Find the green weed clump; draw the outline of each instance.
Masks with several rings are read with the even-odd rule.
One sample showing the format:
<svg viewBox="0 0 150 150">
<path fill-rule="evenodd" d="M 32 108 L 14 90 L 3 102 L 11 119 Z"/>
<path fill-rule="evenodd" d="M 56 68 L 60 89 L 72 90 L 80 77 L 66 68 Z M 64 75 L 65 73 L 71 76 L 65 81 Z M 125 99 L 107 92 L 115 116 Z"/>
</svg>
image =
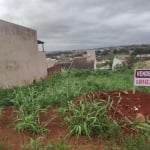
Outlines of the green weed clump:
<svg viewBox="0 0 150 150">
<path fill-rule="evenodd" d="M 123 148 L 121 149 L 126 150 L 150 150 L 150 144 L 147 140 L 145 136 L 141 135 L 139 135 L 135 137 L 129 137 L 125 138 L 123 145 Z"/>
<path fill-rule="evenodd" d="M 44 141 L 44 137 L 40 137 L 36 139 L 33 139 L 31 138 L 29 143 L 27 144 L 22 145 L 22 150 L 30 150 L 28 149 L 33 150 L 68 150 L 68 147 L 65 142 L 62 141 L 52 142 L 45 143 Z"/>
<path fill-rule="evenodd" d="M 76 134 L 78 138 L 80 135 L 84 135 L 90 138 L 93 135 L 97 135 L 109 138 L 114 138 L 118 136 L 120 132 L 120 128 L 116 121 L 110 118 L 107 114 L 107 110 L 110 109 L 111 105 L 112 104 L 108 101 L 100 100 L 98 102 L 96 101 L 89 101 L 85 102 L 81 100 L 79 103 L 80 104 L 74 104 L 72 101 L 68 103 L 68 107 L 67 114 L 65 118 L 65 119 L 69 124 L 69 131 L 68 135 Z"/>
<path fill-rule="evenodd" d="M 46 127 L 47 123 L 43 124 L 40 123 L 39 117 L 40 112 L 44 110 L 42 109 L 38 98 L 35 99 L 36 93 L 36 91 L 30 88 L 29 87 L 28 95 L 24 95 L 27 93 L 20 90 L 21 91 L 17 91 L 16 96 L 14 100 L 12 100 L 13 103 L 17 108 L 18 109 L 17 114 L 16 123 L 17 121 L 16 130 L 20 131 L 27 130 L 32 132 L 33 133 L 41 133 L 48 130 L 44 127 Z"/>
</svg>

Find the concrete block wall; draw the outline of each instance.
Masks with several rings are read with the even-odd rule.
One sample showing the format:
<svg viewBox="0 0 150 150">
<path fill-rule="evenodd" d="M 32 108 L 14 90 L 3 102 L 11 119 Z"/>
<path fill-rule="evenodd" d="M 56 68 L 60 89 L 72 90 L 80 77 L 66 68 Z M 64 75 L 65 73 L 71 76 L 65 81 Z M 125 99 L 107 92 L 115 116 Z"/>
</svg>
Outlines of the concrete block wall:
<svg viewBox="0 0 150 150">
<path fill-rule="evenodd" d="M 7 88 L 15 86 L 20 86 L 31 83 L 35 80 L 39 80 L 47 76 L 47 65 L 45 55 L 41 52 L 38 51 L 37 40 L 37 34 L 35 30 L 31 29 L 11 23 L 1 20 L 0 21 L 0 88 Z"/>
</svg>

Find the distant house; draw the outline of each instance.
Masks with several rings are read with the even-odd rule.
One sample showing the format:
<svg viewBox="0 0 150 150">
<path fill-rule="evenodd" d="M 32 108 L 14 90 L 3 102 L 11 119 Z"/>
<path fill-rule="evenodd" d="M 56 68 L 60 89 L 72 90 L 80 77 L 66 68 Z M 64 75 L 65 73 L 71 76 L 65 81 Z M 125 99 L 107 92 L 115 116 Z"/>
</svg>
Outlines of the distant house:
<svg viewBox="0 0 150 150">
<path fill-rule="evenodd" d="M 54 66 L 60 67 L 62 69 L 66 69 L 67 71 L 70 65 L 71 65 L 71 61 L 67 61 L 69 62 L 57 62 Z"/>
<path fill-rule="evenodd" d="M 0 21 L 0 88 L 8 88 L 14 86 L 21 86 L 26 84 L 31 83 L 36 80 L 39 80 L 47 76 L 47 66 L 45 56 L 43 52 L 38 51 L 37 40 L 37 34 L 35 30 L 25 27 L 11 23 L 1 20 Z"/>
<path fill-rule="evenodd" d="M 96 67 L 96 63 L 95 52 L 94 50 L 90 50 L 86 52 L 88 53 L 83 56 L 77 57 L 72 58 L 72 60 L 67 62 L 59 62 L 55 64 L 55 66 L 59 66 L 64 69 L 70 70 L 71 69 L 95 69 Z"/>
<path fill-rule="evenodd" d="M 142 60 L 146 60 L 150 59 L 150 54 L 142 54 L 140 55 L 136 55 L 136 59 Z"/>
<path fill-rule="evenodd" d="M 112 69 L 113 71 L 116 67 L 121 66 L 123 66 L 128 67 L 129 65 L 129 63 L 127 59 L 122 59 L 114 57 L 112 65 Z"/>
<path fill-rule="evenodd" d="M 46 58 L 47 64 L 47 68 L 50 68 L 54 66 L 57 62 L 57 60 L 56 59 Z"/>
<path fill-rule="evenodd" d="M 78 57 L 74 58 L 70 66 L 70 68 L 79 69 L 94 69 L 94 61 L 89 61 L 88 62 L 87 57 Z"/>
<path fill-rule="evenodd" d="M 125 61 L 118 58 L 114 58 L 113 61 L 112 65 L 112 69 L 114 69 L 118 66 L 123 66 L 123 61 Z"/>
</svg>

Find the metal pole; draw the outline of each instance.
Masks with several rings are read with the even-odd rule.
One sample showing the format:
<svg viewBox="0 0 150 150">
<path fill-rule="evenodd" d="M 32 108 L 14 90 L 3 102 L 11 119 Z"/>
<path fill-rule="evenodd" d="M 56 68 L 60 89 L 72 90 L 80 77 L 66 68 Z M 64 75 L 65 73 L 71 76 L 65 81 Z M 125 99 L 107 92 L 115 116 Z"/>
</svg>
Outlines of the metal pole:
<svg viewBox="0 0 150 150">
<path fill-rule="evenodd" d="M 42 47 L 44 53 L 44 44 L 42 44 Z"/>
</svg>

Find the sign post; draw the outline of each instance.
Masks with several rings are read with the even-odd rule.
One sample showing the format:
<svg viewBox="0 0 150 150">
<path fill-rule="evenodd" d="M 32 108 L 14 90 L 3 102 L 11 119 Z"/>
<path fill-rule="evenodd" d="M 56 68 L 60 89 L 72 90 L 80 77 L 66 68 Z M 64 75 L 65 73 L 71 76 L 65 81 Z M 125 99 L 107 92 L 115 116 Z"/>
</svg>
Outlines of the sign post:
<svg viewBox="0 0 150 150">
<path fill-rule="evenodd" d="M 135 94 L 135 87 L 138 86 L 150 86 L 150 69 L 135 69 L 134 74 L 134 81 L 133 94 Z"/>
<path fill-rule="evenodd" d="M 136 90 L 136 88 L 137 87 L 133 86 L 133 94 L 135 94 Z"/>
</svg>

